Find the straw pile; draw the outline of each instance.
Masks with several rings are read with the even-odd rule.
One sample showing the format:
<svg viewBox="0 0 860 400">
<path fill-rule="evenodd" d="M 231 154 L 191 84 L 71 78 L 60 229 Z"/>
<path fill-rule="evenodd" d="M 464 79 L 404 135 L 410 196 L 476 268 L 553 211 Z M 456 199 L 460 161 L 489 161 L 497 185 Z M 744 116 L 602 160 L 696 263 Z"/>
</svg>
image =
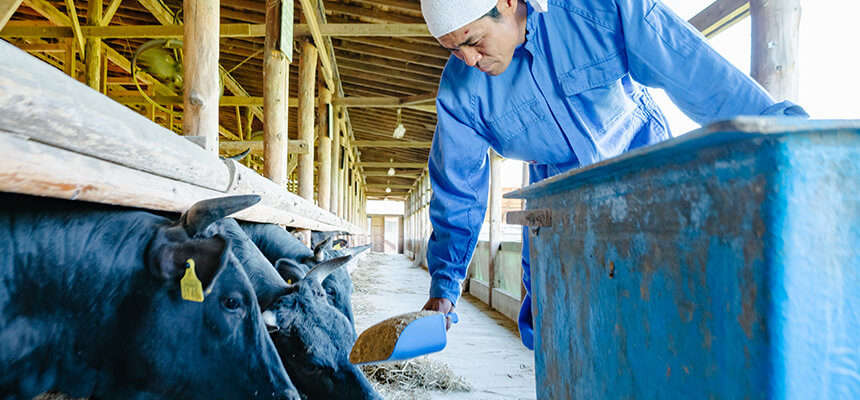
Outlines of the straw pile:
<svg viewBox="0 0 860 400">
<path fill-rule="evenodd" d="M 429 391 L 438 391 L 446 393 L 455 392 L 468 392 L 472 390 L 471 386 L 461 377 L 455 374 L 447 364 L 429 358 L 425 356 L 407 361 L 374 365 L 365 365 L 360 367 L 376 390 L 387 400 L 424 399 L 430 399 Z"/>
</svg>

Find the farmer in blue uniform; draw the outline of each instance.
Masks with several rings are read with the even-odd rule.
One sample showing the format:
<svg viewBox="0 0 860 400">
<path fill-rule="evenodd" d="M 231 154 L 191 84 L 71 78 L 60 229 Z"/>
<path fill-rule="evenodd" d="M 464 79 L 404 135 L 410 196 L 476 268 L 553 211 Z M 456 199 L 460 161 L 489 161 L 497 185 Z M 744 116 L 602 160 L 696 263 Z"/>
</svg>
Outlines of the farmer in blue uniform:
<svg viewBox="0 0 860 400">
<path fill-rule="evenodd" d="M 799 106 L 787 101 L 777 102 L 759 85 L 715 52 L 698 31 L 656 0 L 506 0 L 421 0 L 422 11 L 431 34 L 453 54 L 444 68 L 436 99 L 438 121 L 428 164 L 433 193 L 429 212 L 433 230 L 426 253 L 431 279 L 430 298 L 423 308 L 447 312 L 456 304 L 487 208 L 489 180 L 488 148 L 492 148 L 503 157 L 528 161 L 531 183 L 568 170 L 598 162 L 636 148 L 660 142 L 670 137 L 668 123 L 644 86 L 663 88 L 684 113 L 700 124 L 741 115 L 807 115 Z M 524 345 L 533 349 L 530 294 L 525 296 L 518 321 Z M 523 262 L 525 288 L 531 293 L 527 236 L 524 229 Z"/>
</svg>

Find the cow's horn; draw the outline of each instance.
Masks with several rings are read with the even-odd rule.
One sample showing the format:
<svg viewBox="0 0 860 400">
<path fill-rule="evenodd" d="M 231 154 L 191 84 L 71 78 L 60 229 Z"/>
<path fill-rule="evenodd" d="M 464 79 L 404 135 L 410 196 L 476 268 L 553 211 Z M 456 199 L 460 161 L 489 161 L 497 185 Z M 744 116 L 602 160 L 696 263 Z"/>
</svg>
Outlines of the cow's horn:
<svg viewBox="0 0 860 400">
<path fill-rule="evenodd" d="M 323 251 L 331 247 L 331 241 L 332 237 L 328 237 L 323 241 L 318 244 L 314 249 L 315 257 L 315 261 L 319 262 L 323 261 L 325 255 Z"/>
<path fill-rule="evenodd" d="M 181 216 L 180 221 L 186 232 L 190 236 L 194 236 L 205 229 L 214 222 L 227 216 L 252 206 L 261 200 L 260 195 L 240 195 L 209 199 L 198 202 L 193 205 Z"/>
<path fill-rule="evenodd" d="M 305 277 L 305 279 L 313 279 L 321 284 L 325 280 L 327 276 L 335 270 L 347 264 L 353 257 L 350 255 L 336 258 L 319 263 L 310 270 Z"/>
</svg>

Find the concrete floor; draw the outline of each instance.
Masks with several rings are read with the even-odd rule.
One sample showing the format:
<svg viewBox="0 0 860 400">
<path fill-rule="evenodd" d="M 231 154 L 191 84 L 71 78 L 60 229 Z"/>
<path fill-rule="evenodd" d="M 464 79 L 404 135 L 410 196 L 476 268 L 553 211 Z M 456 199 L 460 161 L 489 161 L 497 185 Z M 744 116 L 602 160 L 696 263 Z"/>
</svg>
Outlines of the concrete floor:
<svg viewBox="0 0 860 400">
<path fill-rule="evenodd" d="M 464 378 L 474 389 L 470 392 L 456 392 L 447 394 L 440 392 L 428 392 L 430 399 L 535 399 L 534 354 L 523 347 L 519 340 L 515 323 L 471 296 L 466 295 L 459 301 L 456 310 L 461 321 L 452 327 L 448 334 L 448 345 L 444 350 L 428 357 L 446 364 L 458 375 Z M 387 255 L 379 253 L 370 253 L 362 257 L 352 274 L 356 289 L 353 298 L 356 328 L 359 333 L 373 324 L 395 315 L 419 310 L 427 299 L 430 278 L 426 270 L 412 266 L 412 262 L 402 255 Z"/>
</svg>

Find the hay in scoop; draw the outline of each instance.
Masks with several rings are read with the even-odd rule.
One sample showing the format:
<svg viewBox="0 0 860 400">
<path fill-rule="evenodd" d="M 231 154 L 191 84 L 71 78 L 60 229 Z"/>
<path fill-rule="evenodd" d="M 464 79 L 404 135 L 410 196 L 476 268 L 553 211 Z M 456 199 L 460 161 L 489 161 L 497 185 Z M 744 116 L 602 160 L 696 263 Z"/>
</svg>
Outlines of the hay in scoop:
<svg viewBox="0 0 860 400">
<path fill-rule="evenodd" d="M 420 318 L 442 313 L 435 311 L 422 310 L 420 311 L 403 314 L 387 319 L 368 328 L 360 334 L 352 349 L 350 356 L 350 362 L 354 364 L 387 360 L 391 355 L 394 349 L 396 343 L 402 332 L 408 324 Z"/>
<path fill-rule="evenodd" d="M 359 367 L 367 377 L 374 389 L 387 400 L 403 400 L 430 399 L 428 391 L 437 391 L 445 393 L 458 392 L 468 392 L 472 390 L 471 385 L 462 377 L 455 374 L 447 364 L 424 356 L 410 360 L 374 365 L 363 365 Z"/>
</svg>

